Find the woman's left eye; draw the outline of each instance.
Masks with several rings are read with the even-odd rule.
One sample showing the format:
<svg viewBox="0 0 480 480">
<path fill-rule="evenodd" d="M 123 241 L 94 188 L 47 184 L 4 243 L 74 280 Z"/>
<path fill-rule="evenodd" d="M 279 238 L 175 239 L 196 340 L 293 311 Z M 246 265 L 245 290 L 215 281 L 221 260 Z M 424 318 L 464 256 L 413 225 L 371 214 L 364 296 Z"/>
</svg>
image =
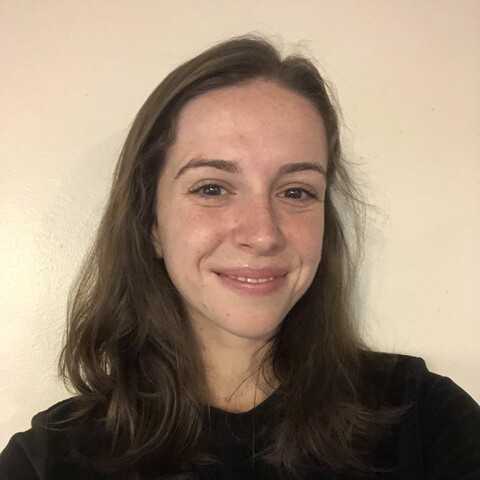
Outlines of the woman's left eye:
<svg viewBox="0 0 480 480">
<path fill-rule="evenodd" d="M 317 199 L 318 197 L 315 192 L 308 190 L 304 188 L 297 187 L 289 188 L 282 192 L 282 197 L 291 199 L 300 200 Z"/>
</svg>

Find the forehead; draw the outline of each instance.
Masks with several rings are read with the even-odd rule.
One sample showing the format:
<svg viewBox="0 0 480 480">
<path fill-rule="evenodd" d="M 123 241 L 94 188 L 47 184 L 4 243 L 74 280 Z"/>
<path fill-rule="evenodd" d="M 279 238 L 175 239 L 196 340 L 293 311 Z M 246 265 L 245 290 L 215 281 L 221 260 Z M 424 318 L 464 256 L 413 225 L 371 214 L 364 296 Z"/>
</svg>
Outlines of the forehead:
<svg viewBox="0 0 480 480">
<path fill-rule="evenodd" d="M 181 111 L 178 118 L 176 137 L 168 156 L 187 160 L 186 156 L 202 156 L 240 160 L 243 155 L 254 155 L 260 158 L 307 156 L 311 157 L 315 152 L 322 157 L 326 157 L 326 142 L 323 122 L 316 108 L 304 97 L 273 82 L 259 80 L 235 86 L 219 89 L 203 94 L 186 104 Z"/>
<path fill-rule="evenodd" d="M 233 124 L 237 127 L 245 126 L 247 122 L 256 125 L 272 124 L 272 119 L 277 118 L 277 126 L 299 127 L 303 123 L 310 123 L 317 127 L 323 124 L 320 115 L 313 105 L 304 97 L 273 82 L 258 80 L 235 86 L 223 88 L 206 93 L 192 100 L 181 110 L 178 121 L 178 134 L 182 133 L 186 130 L 195 131 L 205 131 L 210 124 Z"/>
</svg>

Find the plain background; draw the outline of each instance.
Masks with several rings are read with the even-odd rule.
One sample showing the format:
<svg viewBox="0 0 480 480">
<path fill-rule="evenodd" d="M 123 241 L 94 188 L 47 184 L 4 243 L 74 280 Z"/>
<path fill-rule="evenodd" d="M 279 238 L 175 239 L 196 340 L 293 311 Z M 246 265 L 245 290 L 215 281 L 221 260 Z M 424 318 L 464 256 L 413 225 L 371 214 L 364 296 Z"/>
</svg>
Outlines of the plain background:
<svg viewBox="0 0 480 480">
<path fill-rule="evenodd" d="M 14 432 L 28 427 L 32 415 L 68 395 L 56 377 L 56 363 L 63 333 L 68 288 L 90 243 L 105 202 L 114 165 L 130 123 L 148 94 L 171 69 L 205 48 L 229 36 L 258 31 L 284 41 L 286 50 L 299 41 L 303 52 L 314 56 L 335 87 L 343 110 L 343 138 L 348 157 L 359 165 L 359 174 L 370 201 L 379 208 L 372 215 L 362 281 L 365 336 L 377 348 L 425 357 L 431 370 L 451 377 L 480 401 L 479 311 L 480 165 L 480 3 L 476 0 L 191 0 L 81 0 L 0 0 L 0 417 L 0 449 Z"/>
</svg>

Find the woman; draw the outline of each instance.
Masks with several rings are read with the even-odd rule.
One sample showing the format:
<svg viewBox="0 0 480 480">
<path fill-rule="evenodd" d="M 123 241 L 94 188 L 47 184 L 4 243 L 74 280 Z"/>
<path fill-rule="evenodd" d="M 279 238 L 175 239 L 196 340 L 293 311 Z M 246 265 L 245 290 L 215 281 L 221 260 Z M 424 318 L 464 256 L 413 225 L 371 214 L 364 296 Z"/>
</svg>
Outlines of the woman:
<svg viewBox="0 0 480 480">
<path fill-rule="evenodd" d="M 295 55 L 282 59 L 273 46 L 259 37 L 243 37 L 222 43 L 178 67 L 154 91 L 140 111 L 129 134 L 116 171 L 110 199 L 93 248 L 80 277 L 72 299 L 61 370 L 78 395 L 34 417 L 31 430 L 14 436 L 0 458 L 0 479 L 194 478 L 417 479 L 473 479 L 480 474 L 480 414 L 478 405 L 451 381 L 428 372 L 421 359 L 370 352 L 355 334 L 351 292 L 356 269 L 349 249 L 358 242 L 359 234 L 347 235 L 336 204 L 359 218 L 357 197 L 340 150 L 337 114 L 322 77 L 308 60 Z"/>
</svg>

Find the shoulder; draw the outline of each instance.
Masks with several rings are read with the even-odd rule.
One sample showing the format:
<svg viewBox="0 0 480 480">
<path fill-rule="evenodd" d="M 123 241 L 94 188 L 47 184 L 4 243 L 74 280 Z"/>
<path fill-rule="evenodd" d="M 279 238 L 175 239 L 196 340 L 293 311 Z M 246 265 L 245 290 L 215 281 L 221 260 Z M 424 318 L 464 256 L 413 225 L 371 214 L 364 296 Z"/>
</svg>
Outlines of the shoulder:
<svg viewBox="0 0 480 480">
<path fill-rule="evenodd" d="M 68 420 L 75 411 L 79 397 L 73 397 L 59 402 L 53 405 L 47 409 L 36 414 L 32 419 L 32 428 L 43 428 L 48 427 L 56 423 Z"/>
<path fill-rule="evenodd" d="M 478 405 L 470 396 L 449 378 L 429 371 L 425 361 L 421 358 L 406 355 L 379 353 L 366 353 L 362 366 L 363 373 L 362 377 L 367 380 L 367 385 L 377 390 L 381 389 L 384 393 L 388 394 L 390 401 L 395 404 L 428 403 L 434 402 L 440 399 L 444 405 L 447 399 L 460 403 L 470 404 L 474 410 L 478 410 Z"/>
<path fill-rule="evenodd" d="M 72 414 L 75 410 L 76 398 L 72 398 L 60 402 L 37 414 L 32 419 L 30 429 L 24 432 L 19 433 L 13 436 L 12 440 L 23 448 L 27 454 L 33 458 L 39 458 L 44 457 L 45 450 L 51 447 L 54 441 L 66 436 L 67 428 L 67 424 Z"/>
<path fill-rule="evenodd" d="M 416 412 L 419 422 L 438 420 L 441 415 L 443 424 L 452 417 L 457 420 L 464 416 L 468 416 L 478 428 L 480 433 L 480 407 L 473 398 L 449 378 L 429 371 L 423 359 L 406 355 L 374 353 L 368 354 L 363 364 L 363 378 L 365 379 L 366 391 L 371 396 L 377 396 L 382 405 L 407 407 L 409 412 Z"/>
<path fill-rule="evenodd" d="M 75 427 L 74 416 L 78 407 L 78 398 L 74 397 L 58 403 L 34 416 L 29 430 L 15 434 L 11 439 L 7 446 L 0 455 L 0 478 L 14 479 L 21 478 L 27 480 L 41 480 L 49 478 L 88 478 L 86 477 L 78 477 L 79 472 L 86 470 L 75 457 L 74 452 L 79 443 L 79 429 Z M 98 477 L 87 477 L 93 479 Z"/>
<path fill-rule="evenodd" d="M 473 472 L 480 475 L 480 408 L 476 401 L 450 379 L 429 371 L 423 359 L 404 355 L 372 354 L 364 364 L 369 387 L 379 398 L 388 399 L 386 405 L 404 407 L 405 411 L 396 429 L 395 447 L 397 456 L 405 465 L 410 464 L 412 469 L 420 469 L 429 474 L 428 478 L 443 479 L 467 479 Z"/>
</svg>

